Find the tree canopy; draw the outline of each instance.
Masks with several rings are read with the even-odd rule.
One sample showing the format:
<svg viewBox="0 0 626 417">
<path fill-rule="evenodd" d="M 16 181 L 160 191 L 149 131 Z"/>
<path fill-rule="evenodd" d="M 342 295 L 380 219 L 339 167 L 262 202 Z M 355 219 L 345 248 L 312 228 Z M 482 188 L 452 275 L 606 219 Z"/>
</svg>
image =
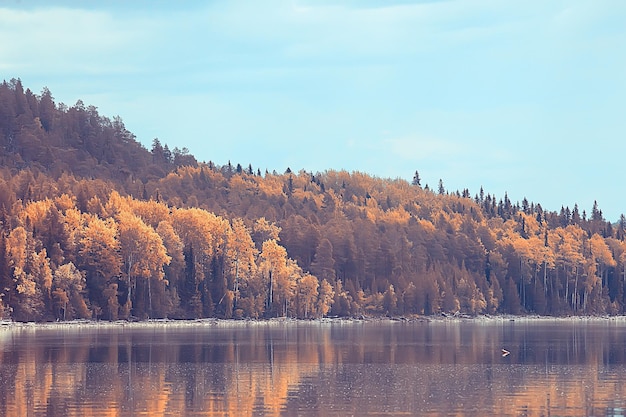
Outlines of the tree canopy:
<svg viewBox="0 0 626 417">
<path fill-rule="evenodd" d="M 437 191 L 422 187 L 416 170 L 412 183 L 398 179 L 381 179 L 363 173 L 346 171 L 262 173 L 251 164 L 219 165 L 212 162 L 199 162 L 184 148 L 171 150 L 155 138 L 150 151 L 137 142 L 118 116 L 112 120 L 99 115 L 94 106 L 56 104 L 47 88 L 39 96 L 22 87 L 20 79 L 0 83 L 0 315 L 22 321 L 86 318 L 110 320 L 135 318 L 264 317 L 301 317 L 383 315 L 535 313 L 540 314 L 624 314 L 626 307 L 626 221 L 607 223 L 596 201 L 590 217 L 576 207 L 550 212 L 524 198 L 521 204 L 481 191 L 477 194 L 446 190 L 441 179 Z"/>
</svg>

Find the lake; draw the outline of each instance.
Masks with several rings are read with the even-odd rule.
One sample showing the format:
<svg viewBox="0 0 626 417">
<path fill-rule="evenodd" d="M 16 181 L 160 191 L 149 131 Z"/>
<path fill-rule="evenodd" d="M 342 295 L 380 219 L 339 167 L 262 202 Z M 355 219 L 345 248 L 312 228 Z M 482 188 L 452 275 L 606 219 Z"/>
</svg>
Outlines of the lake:
<svg viewBox="0 0 626 417">
<path fill-rule="evenodd" d="M 624 416 L 626 412 L 626 323 L 625 319 L 480 320 L 384 321 L 287 321 L 249 322 L 207 321 L 183 323 L 0 326 L 0 416 L 21 416 L 369 416 L 443 415 L 470 416 Z M 511 352 L 503 357 L 501 348 Z"/>
</svg>

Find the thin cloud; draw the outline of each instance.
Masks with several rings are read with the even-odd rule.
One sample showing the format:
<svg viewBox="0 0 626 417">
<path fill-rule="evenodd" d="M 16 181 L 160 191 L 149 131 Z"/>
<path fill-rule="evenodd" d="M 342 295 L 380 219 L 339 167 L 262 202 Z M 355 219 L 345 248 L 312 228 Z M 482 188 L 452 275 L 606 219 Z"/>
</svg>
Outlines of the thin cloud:
<svg viewBox="0 0 626 417">
<path fill-rule="evenodd" d="M 29 10 L 17 10 L 0 8 L 0 39 L 11 39 L 0 46 L 0 61 L 5 63 L 6 70 L 17 72 L 19 76 L 23 71 L 30 73 L 44 66 L 48 72 L 84 73 L 89 74 L 106 72 L 115 73 L 128 73 L 136 70 L 136 62 L 132 59 L 134 46 L 147 39 L 141 32 L 142 25 L 128 25 L 108 12 L 65 8 L 45 8 Z"/>
</svg>

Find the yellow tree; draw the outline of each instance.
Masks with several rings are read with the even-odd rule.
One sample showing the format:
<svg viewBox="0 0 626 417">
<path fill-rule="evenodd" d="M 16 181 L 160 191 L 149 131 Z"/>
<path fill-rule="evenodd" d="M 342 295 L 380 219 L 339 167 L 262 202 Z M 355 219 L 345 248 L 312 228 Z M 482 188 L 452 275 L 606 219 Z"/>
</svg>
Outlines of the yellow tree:
<svg viewBox="0 0 626 417">
<path fill-rule="evenodd" d="M 297 285 L 303 274 L 302 270 L 294 260 L 287 258 L 286 267 L 284 270 L 280 270 L 275 279 L 276 288 L 274 293 L 276 303 L 282 307 L 282 316 L 287 316 L 291 310 L 294 315 L 293 307 L 295 306 Z"/>
<path fill-rule="evenodd" d="M 91 214 L 102 216 L 106 215 L 105 214 L 104 211 L 104 207 L 101 199 L 96 195 L 94 195 L 88 200 L 86 204 L 87 212 Z"/>
<path fill-rule="evenodd" d="M 253 239 L 256 244 L 258 249 L 262 249 L 263 243 L 268 240 L 272 240 L 278 241 L 280 240 L 279 236 L 281 228 L 272 223 L 268 221 L 264 217 L 260 217 L 262 218 L 257 219 L 253 226 L 252 235 Z"/>
<path fill-rule="evenodd" d="M 44 222 L 49 210 L 53 207 L 54 204 L 52 200 L 48 199 L 43 200 L 33 201 L 28 203 L 20 213 L 19 216 L 22 222 L 25 223 L 27 218 L 31 225 L 34 229 L 42 229 L 44 226 Z"/>
<path fill-rule="evenodd" d="M 622 277 L 621 287 L 622 289 L 622 300 L 626 300 L 626 241 L 614 239 L 610 240 L 609 238 L 609 242 L 612 242 L 611 247 L 615 255 L 616 260 L 619 260 L 619 269 L 622 269 L 619 273 Z"/>
<path fill-rule="evenodd" d="M 582 253 L 583 241 L 585 233 L 579 226 L 570 225 L 565 228 L 558 228 L 554 230 L 554 239 L 556 243 L 555 251 L 558 255 L 556 260 L 558 265 L 563 269 L 565 278 L 565 298 L 566 302 L 570 303 L 573 309 L 576 310 L 580 307 L 580 299 L 578 289 L 579 280 L 584 268 L 584 263 L 585 259 Z M 570 279 L 573 273 L 574 277 L 573 290 L 570 295 Z"/>
<path fill-rule="evenodd" d="M 77 255 L 77 251 L 79 247 L 79 242 L 82 236 L 85 221 L 82 213 L 78 209 L 73 208 L 66 210 L 63 216 L 63 221 L 64 231 L 67 237 L 67 249 L 65 252 L 66 257 L 75 260 Z"/>
<path fill-rule="evenodd" d="M 279 302 L 279 306 L 283 307 L 282 313 L 287 314 L 283 304 L 287 303 L 289 297 L 295 285 L 292 282 L 295 276 L 294 265 L 288 263 L 287 254 L 285 248 L 279 245 L 275 239 L 271 239 L 264 242 L 260 256 L 260 268 L 262 280 L 265 284 L 267 289 L 266 300 L 266 312 L 271 313 L 275 307 L 274 302 Z"/>
<path fill-rule="evenodd" d="M 96 317 L 104 314 L 110 318 L 117 317 L 118 313 L 117 293 L 112 294 L 110 290 L 114 284 L 116 289 L 122 265 L 122 260 L 120 256 L 120 243 L 118 239 L 118 226 L 112 218 L 104 220 L 94 215 L 84 215 L 85 225 L 77 244 L 78 250 L 78 267 L 85 272 L 86 284 Z"/>
<path fill-rule="evenodd" d="M 327 280 L 323 279 L 319 284 L 318 293 L 318 298 L 316 304 L 316 313 L 318 317 L 322 317 L 326 315 L 330 311 L 335 295 L 333 287 Z"/>
<path fill-rule="evenodd" d="M 213 299 L 220 300 L 226 295 L 227 286 L 224 275 L 221 271 L 224 255 L 224 249 L 230 225 L 225 219 L 214 214 L 198 208 L 177 209 L 172 212 L 172 224 L 184 244 L 185 250 L 185 258 L 187 274 L 186 279 L 186 296 L 189 300 L 191 314 L 198 317 L 204 314 L 211 314 L 214 308 Z"/>
<path fill-rule="evenodd" d="M 547 284 L 548 269 L 552 270 L 555 266 L 556 258 L 553 248 L 549 244 L 548 233 L 546 230 L 545 232 L 543 245 L 538 249 L 539 254 L 539 258 L 543 265 L 543 274 L 544 292 L 547 293 L 548 282 Z"/>
<path fill-rule="evenodd" d="M 131 308 L 136 305 L 135 314 L 140 316 L 152 315 L 152 293 L 151 288 L 153 280 L 158 281 L 162 280 L 164 276 L 163 266 L 169 264 L 171 258 L 167 254 L 161 238 L 152 227 L 148 226 L 138 217 L 127 211 L 123 211 L 118 214 L 120 250 L 122 256 L 124 271 L 126 278 L 127 292 L 126 309 L 129 313 Z M 135 293 L 133 298 L 133 290 L 138 290 L 138 283 L 142 290 L 140 295 Z M 142 296 L 147 296 L 148 308 L 144 307 L 146 300 Z"/>
<path fill-rule="evenodd" d="M 84 275 L 77 269 L 73 263 L 69 262 L 60 266 L 55 270 L 53 278 L 53 291 L 54 309 L 57 319 L 90 318 L 90 314 L 83 296 L 86 283 Z"/>
<path fill-rule="evenodd" d="M 38 273 L 46 274 L 50 270 L 44 250 L 38 253 L 33 250 L 32 237 L 21 225 L 11 231 L 6 240 L 6 250 L 8 263 L 15 287 L 16 297 L 10 300 L 14 315 L 14 319 L 21 321 L 40 320 L 44 314 L 44 308 L 43 291 L 41 279 L 47 284 L 49 275 L 42 277 Z"/>
<path fill-rule="evenodd" d="M 18 226 L 11 231 L 6 240 L 6 249 L 9 267 L 24 269 L 27 257 L 27 233 L 23 226 Z"/>
<path fill-rule="evenodd" d="M 238 300 L 240 296 L 240 284 L 247 286 L 248 281 L 256 274 L 256 265 L 255 260 L 258 253 L 250 234 L 250 230 L 246 227 L 242 219 L 238 218 L 232 221 L 232 229 L 227 236 L 226 251 L 226 256 L 229 266 L 227 271 L 230 278 L 231 285 L 234 298 L 234 307 L 236 310 Z"/>
<path fill-rule="evenodd" d="M 169 219 L 170 215 L 170 209 L 164 204 L 153 200 L 145 201 L 129 199 L 129 206 L 133 213 L 144 221 L 148 225 L 155 228 L 163 221 Z"/>
<path fill-rule="evenodd" d="M 116 191 L 112 191 L 109 196 L 109 198 L 103 208 L 103 217 L 115 217 L 122 212 L 131 211 L 129 205 L 130 200 L 122 196 Z"/>
<path fill-rule="evenodd" d="M 608 270 L 608 267 L 615 267 L 617 264 L 610 249 L 607 244 L 604 238 L 598 234 L 594 234 L 589 241 L 592 256 L 597 266 L 598 274 L 602 280 L 604 286 L 606 279 L 606 274 Z"/>
<path fill-rule="evenodd" d="M 52 281 L 52 272 L 46 250 L 45 248 L 38 252 L 33 252 L 29 255 L 31 259 L 29 271 L 34 280 L 41 289 L 44 303 L 49 304 L 51 299 Z"/>
<path fill-rule="evenodd" d="M 175 313 L 176 316 L 181 316 L 179 309 L 180 305 L 180 290 L 183 283 L 183 273 L 185 266 L 185 261 L 183 252 L 184 248 L 184 244 L 180 238 L 169 220 L 164 220 L 159 223 L 156 230 L 162 240 L 168 254 L 171 258 L 170 264 L 165 267 L 165 282 L 169 291 L 168 298 L 168 313 Z"/>
<path fill-rule="evenodd" d="M 537 313 L 544 314 L 548 309 L 547 294 L 548 296 L 548 269 L 553 269 L 555 262 L 555 256 L 552 248 L 548 245 L 548 241 L 546 235 L 542 238 L 536 235 L 532 235 L 527 239 L 528 257 L 528 261 L 532 268 L 534 285 L 533 289 L 534 293 L 534 308 Z M 538 283 L 542 283 L 543 289 L 537 289 Z M 537 278 L 540 272 L 542 272 L 542 279 Z"/>
<path fill-rule="evenodd" d="M 320 286 L 316 277 L 307 273 L 300 277 L 297 287 L 297 314 L 299 317 L 308 318 L 310 314 L 312 315 L 316 315 L 316 305 L 319 294 L 318 290 Z"/>
<path fill-rule="evenodd" d="M 185 244 L 190 243 L 194 243 L 197 250 L 200 250 L 205 256 L 210 257 L 223 250 L 227 234 L 230 228 L 228 221 L 221 217 L 201 209 L 194 208 L 188 209 L 177 209 L 173 211 L 173 215 L 172 222 L 177 233 Z"/>
<path fill-rule="evenodd" d="M 597 288 L 594 305 L 600 304 L 598 299 L 601 295 L 601 288 L 605 287 L 608 279 L 607 277 L 609 268 L 617 266 L 617 263 L 613 257 L 613 255 L 604 238 L 598 234 L 593 234 L 589 241 L 592 259 L 595 265 L 595 274 L 588 276 L 585 282 L 585 288 L 583 305 L 585 310 L 587 308 L 589 295 Z"/>
<path fill-rule="evenodd" d="M 532 276 L 530 274 L 536 265 L 536 262 L 533 261 L 534 254 L 531 249 L 528 239 L 523 238 L 510 229 L 505 232 L 505 236 L 502 240 L 502 243 L 506 242 L 510 242 L 518 258 L 515 262 L 519 264 L 514 267 L 519 266 L 519 292 L 522 306 L 527 309 L 527 286 L 531 281 Z"/>
</svg>

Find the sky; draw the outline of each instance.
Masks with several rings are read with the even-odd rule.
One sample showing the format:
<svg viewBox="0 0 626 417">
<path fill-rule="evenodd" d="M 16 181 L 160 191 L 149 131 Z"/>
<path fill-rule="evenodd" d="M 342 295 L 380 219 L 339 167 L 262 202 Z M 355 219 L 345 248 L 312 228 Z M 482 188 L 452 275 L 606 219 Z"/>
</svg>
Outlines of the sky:
<svg viewBox="0 0 626 417">
<path fill-rule="evenodd" d="M 121 116 L 126 126 L 148 150 L 155 137 L 172 149 L 186 147 L 200 161 L 252 165 L 255 170 L 322 172 L 329 169 L 365 172 L 376 177 L 411 180 L 417 169 L 424 185 L 436 190 L 440 178 L 448 191 L 468 189 L 473 196 L 481 189 L 499 199 L 506 193 L 515 204 L 525 198 L 551 211 L 577 206 L 590 214 L 594 200 L 610 222 L 626 212 L 626 163 L 626 2 L 620 0 L 514 1 L 488 0 L 363 0 L 169 1 L 149 0 L 72 1 L 0 0 L 0 79 L 20 78 L 24 86 L 39 94 L 47 86 L 57 102 L 72 106 L 79 98 L 107 117 Z"/>
</svg>

